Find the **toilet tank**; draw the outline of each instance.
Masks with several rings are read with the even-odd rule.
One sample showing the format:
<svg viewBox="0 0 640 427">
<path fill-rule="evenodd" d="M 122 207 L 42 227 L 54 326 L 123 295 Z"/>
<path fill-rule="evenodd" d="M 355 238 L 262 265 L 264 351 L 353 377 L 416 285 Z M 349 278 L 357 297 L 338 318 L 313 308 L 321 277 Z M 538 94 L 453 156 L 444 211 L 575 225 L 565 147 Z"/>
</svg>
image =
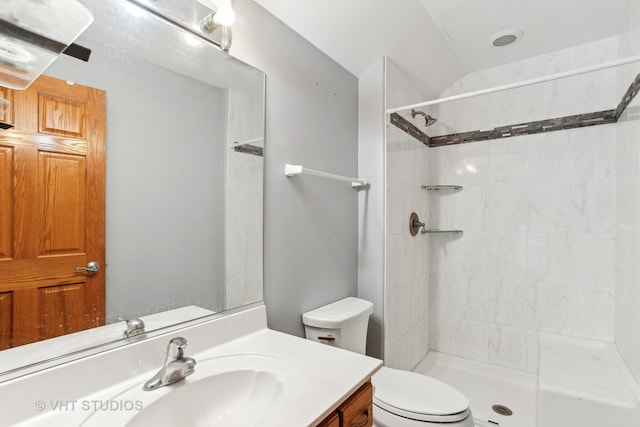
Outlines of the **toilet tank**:
<svg viewBox="0 0 640 427">
<path fill-rule="evenodd" d="M 316 341 L 365 355 L 368 323 L 369 317 L 373 310 L 373 304 L 368 301 L 352 297 L 348 297 L 343 299 L 302 314 L 305 327 L 305 334 L 307 339 Z"/>
</svg>

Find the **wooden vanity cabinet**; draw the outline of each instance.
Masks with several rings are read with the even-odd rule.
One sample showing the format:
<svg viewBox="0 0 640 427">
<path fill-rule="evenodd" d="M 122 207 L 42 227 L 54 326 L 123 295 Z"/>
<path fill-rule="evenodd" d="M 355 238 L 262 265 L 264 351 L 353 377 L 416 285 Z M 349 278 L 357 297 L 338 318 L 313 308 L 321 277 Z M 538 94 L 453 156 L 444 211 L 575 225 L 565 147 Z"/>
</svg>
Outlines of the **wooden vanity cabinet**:
<svg viewBox="0 0 640 427">
<path fill-rule="evenodd" d="M 339 427 L 341 426 L 338 411 L 335 411 L 332 413 L 320 423 L 317 427 Z"/>
<path fill-rule="evenodd" d="M 373 389 L 371 383 L 367 382 L 353 394 L 332 413 L 319 424 L 318 427 L 371 427 L 373 424 Z"/>
</svg>

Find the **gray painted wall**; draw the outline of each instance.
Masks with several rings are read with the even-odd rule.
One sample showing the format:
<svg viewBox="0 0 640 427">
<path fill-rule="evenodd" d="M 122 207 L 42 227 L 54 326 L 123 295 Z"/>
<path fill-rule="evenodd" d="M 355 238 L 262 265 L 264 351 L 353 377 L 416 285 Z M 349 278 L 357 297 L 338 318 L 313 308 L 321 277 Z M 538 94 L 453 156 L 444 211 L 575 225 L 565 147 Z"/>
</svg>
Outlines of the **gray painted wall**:
<svg viewBox="0 0 640 427">
<path fill-rule="evenodd" d="M 347 183 L 308 176 L 289 178 L 284 176 L 285 163 L 300 164 L 310 168 L 355 177 L 358 173 L 358 80 L 352 75 L 258 5 L 253 0 L 234 0 L 234 6 L 238 19 L 233 29 L 235 42 L 230 51 L 236 57 L 264 71 L 267 75 L 266 151 L 265 162 L 265 259 L 264 296 L 270 328 L 300 336 L 305 335 L 300 315 L 306 311 L 347 296 L 355 296 L 357 291 L 358 234 L 358 192 Z"/>
</svg>

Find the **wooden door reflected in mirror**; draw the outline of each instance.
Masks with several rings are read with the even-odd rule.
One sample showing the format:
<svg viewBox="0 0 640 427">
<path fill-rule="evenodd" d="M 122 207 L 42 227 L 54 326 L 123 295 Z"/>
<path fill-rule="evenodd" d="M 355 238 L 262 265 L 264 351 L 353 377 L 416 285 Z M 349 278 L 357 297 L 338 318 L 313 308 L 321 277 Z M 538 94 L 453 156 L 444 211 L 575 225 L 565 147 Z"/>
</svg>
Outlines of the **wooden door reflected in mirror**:
<svg viewBox="0 0 640 427">
<path fill-rule="evenodd" d="M 12 111 L 7 119 L 13 121 L 15 128 L 0 133 L 0 350 L 102 325 L 105 321 L 105 175 L 106 93 L 101 90 L 41 75 L 27 90 L 17 91 L 1 88 L 12 100 Z M 77 269 L 94 261 L 104 267 L 94 275 Z"/>
</svg>

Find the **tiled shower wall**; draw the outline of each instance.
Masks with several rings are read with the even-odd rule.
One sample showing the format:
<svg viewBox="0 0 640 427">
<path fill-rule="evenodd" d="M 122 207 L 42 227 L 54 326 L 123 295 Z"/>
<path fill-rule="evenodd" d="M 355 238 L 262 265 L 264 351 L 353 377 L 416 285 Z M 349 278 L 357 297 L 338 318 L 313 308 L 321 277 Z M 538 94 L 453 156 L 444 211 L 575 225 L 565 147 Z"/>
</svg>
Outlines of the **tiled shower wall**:
<svg viewBox="0 0 640 427">
<path fill-rule="evenodd" d="M 591 127 L 429 149 L 429 184 L 462 184 L 464 190 L 431 195 L 429 222 L 440 228 L 461 228 L 464 235 L 430 236 L 431 270 L 431 349 L 497 365 L 533 372 L 537 370 L 538 335 L 540 331 L 607 341 L 614 341 L 614 307 L 616 200 L 616 124 Z M 457 132 L 614 108 L 624 93 L 618 91 L 616 70 L 597 73 L 480 98 L 464 103 L 444 104 L 432 112 L 439 120 L 438 127 Z M 618 40 L 612 38 L 470 74 L 454 85 L 444 96 L 527 79 L 616 59 Z"/>
<path fill-rule="evenodd" d="M 640 379 L 640 286 L 640 204 L 640 102 L 637 98 L 617 124 L 607 125 L 430 149 L 393 127 L 387 127 L 386 208 L 385 361 L 391 366 L 410 370 L 429 349 L 531 372 L 537 371 L 538 333 L 545 332 L 615 342 L 636 377 Z M 639 70 L 638 64 L 498 94 L 423 110 L 439 118 L 436 125 L 425 130 L 432 136 L 614 108 Z M 633 4 L 629 19 L 634 32 L 468 75 L 445 92 L 445 96 L 564 71 L 640 53 L 640 4 Z M 416 95 L 416 82 L 387 59 L 386 90 L 387 108 L 430 99 Z M 408 214 L 415 210 L 431 228 L 464 229 L 464 235 L 408 236 Z M 465 187 L 460 191 L 425 192 L 418 187 L 423 184 L 457 184 Z M 420 127 L 421 117 L 412 121 Z"/>
<path fill-rule="evenodd" d="M 395 368 L 410 370 L 425 356 L 429 348 L 429 258 L 428 237 L 420 234 L 414 237 L 410 236 L 408 227 L 410 212 L 416 212 L 423 221 L 428 218 L 429 194 L 419 187 L 427 181 L 428 152 L 426 147 L 395 127 L 387 124 L 386 163 L 386 200 L 385 309 L 385 365 Z M 386 102 L 388 108 L 421 101 L 426 97 L 417 90 L 418 84 L 391 61 L 386 59 Z"/>
<path fill-rule="evenodd" d="M 637 380 L 640 381 L 640 309 L 640 236 L 640 101 L 637 96 L 618 123 L 616 197 L 617 195 L 616 284 L 616 343 L 621 354 Z M 640 55 L 640 2 L 631 2 L 632 9 L 629 18 L 631 30 L 626 37 L 621 38 L 619 46 L 621 56 Z M 619 69 L 619 86 L 639 73 L 636 67 L 623 67 Z"/>
<path fill-rule="evenodd" d="M 227 151 L 227 180 L 226 209 L 225 218 L 226 222 L 225 299 L 225 309 L 233 308 L 263 299 L 263 212 L 263 193 L 264 157 L 235 151 L 229 147 Z M 228 117 L 227 146 L 231 146 L 237 142 L 249 141 L 264 136 L 264 112 L 260 97 L 255 96 L 262 91 L 261 81 L 257 81 L 254 86 L 230 89 L 227 98 L 229 112 Z M 260 147 L 264 147 L 264 140 L 251 144 Z"/>
</svg>

